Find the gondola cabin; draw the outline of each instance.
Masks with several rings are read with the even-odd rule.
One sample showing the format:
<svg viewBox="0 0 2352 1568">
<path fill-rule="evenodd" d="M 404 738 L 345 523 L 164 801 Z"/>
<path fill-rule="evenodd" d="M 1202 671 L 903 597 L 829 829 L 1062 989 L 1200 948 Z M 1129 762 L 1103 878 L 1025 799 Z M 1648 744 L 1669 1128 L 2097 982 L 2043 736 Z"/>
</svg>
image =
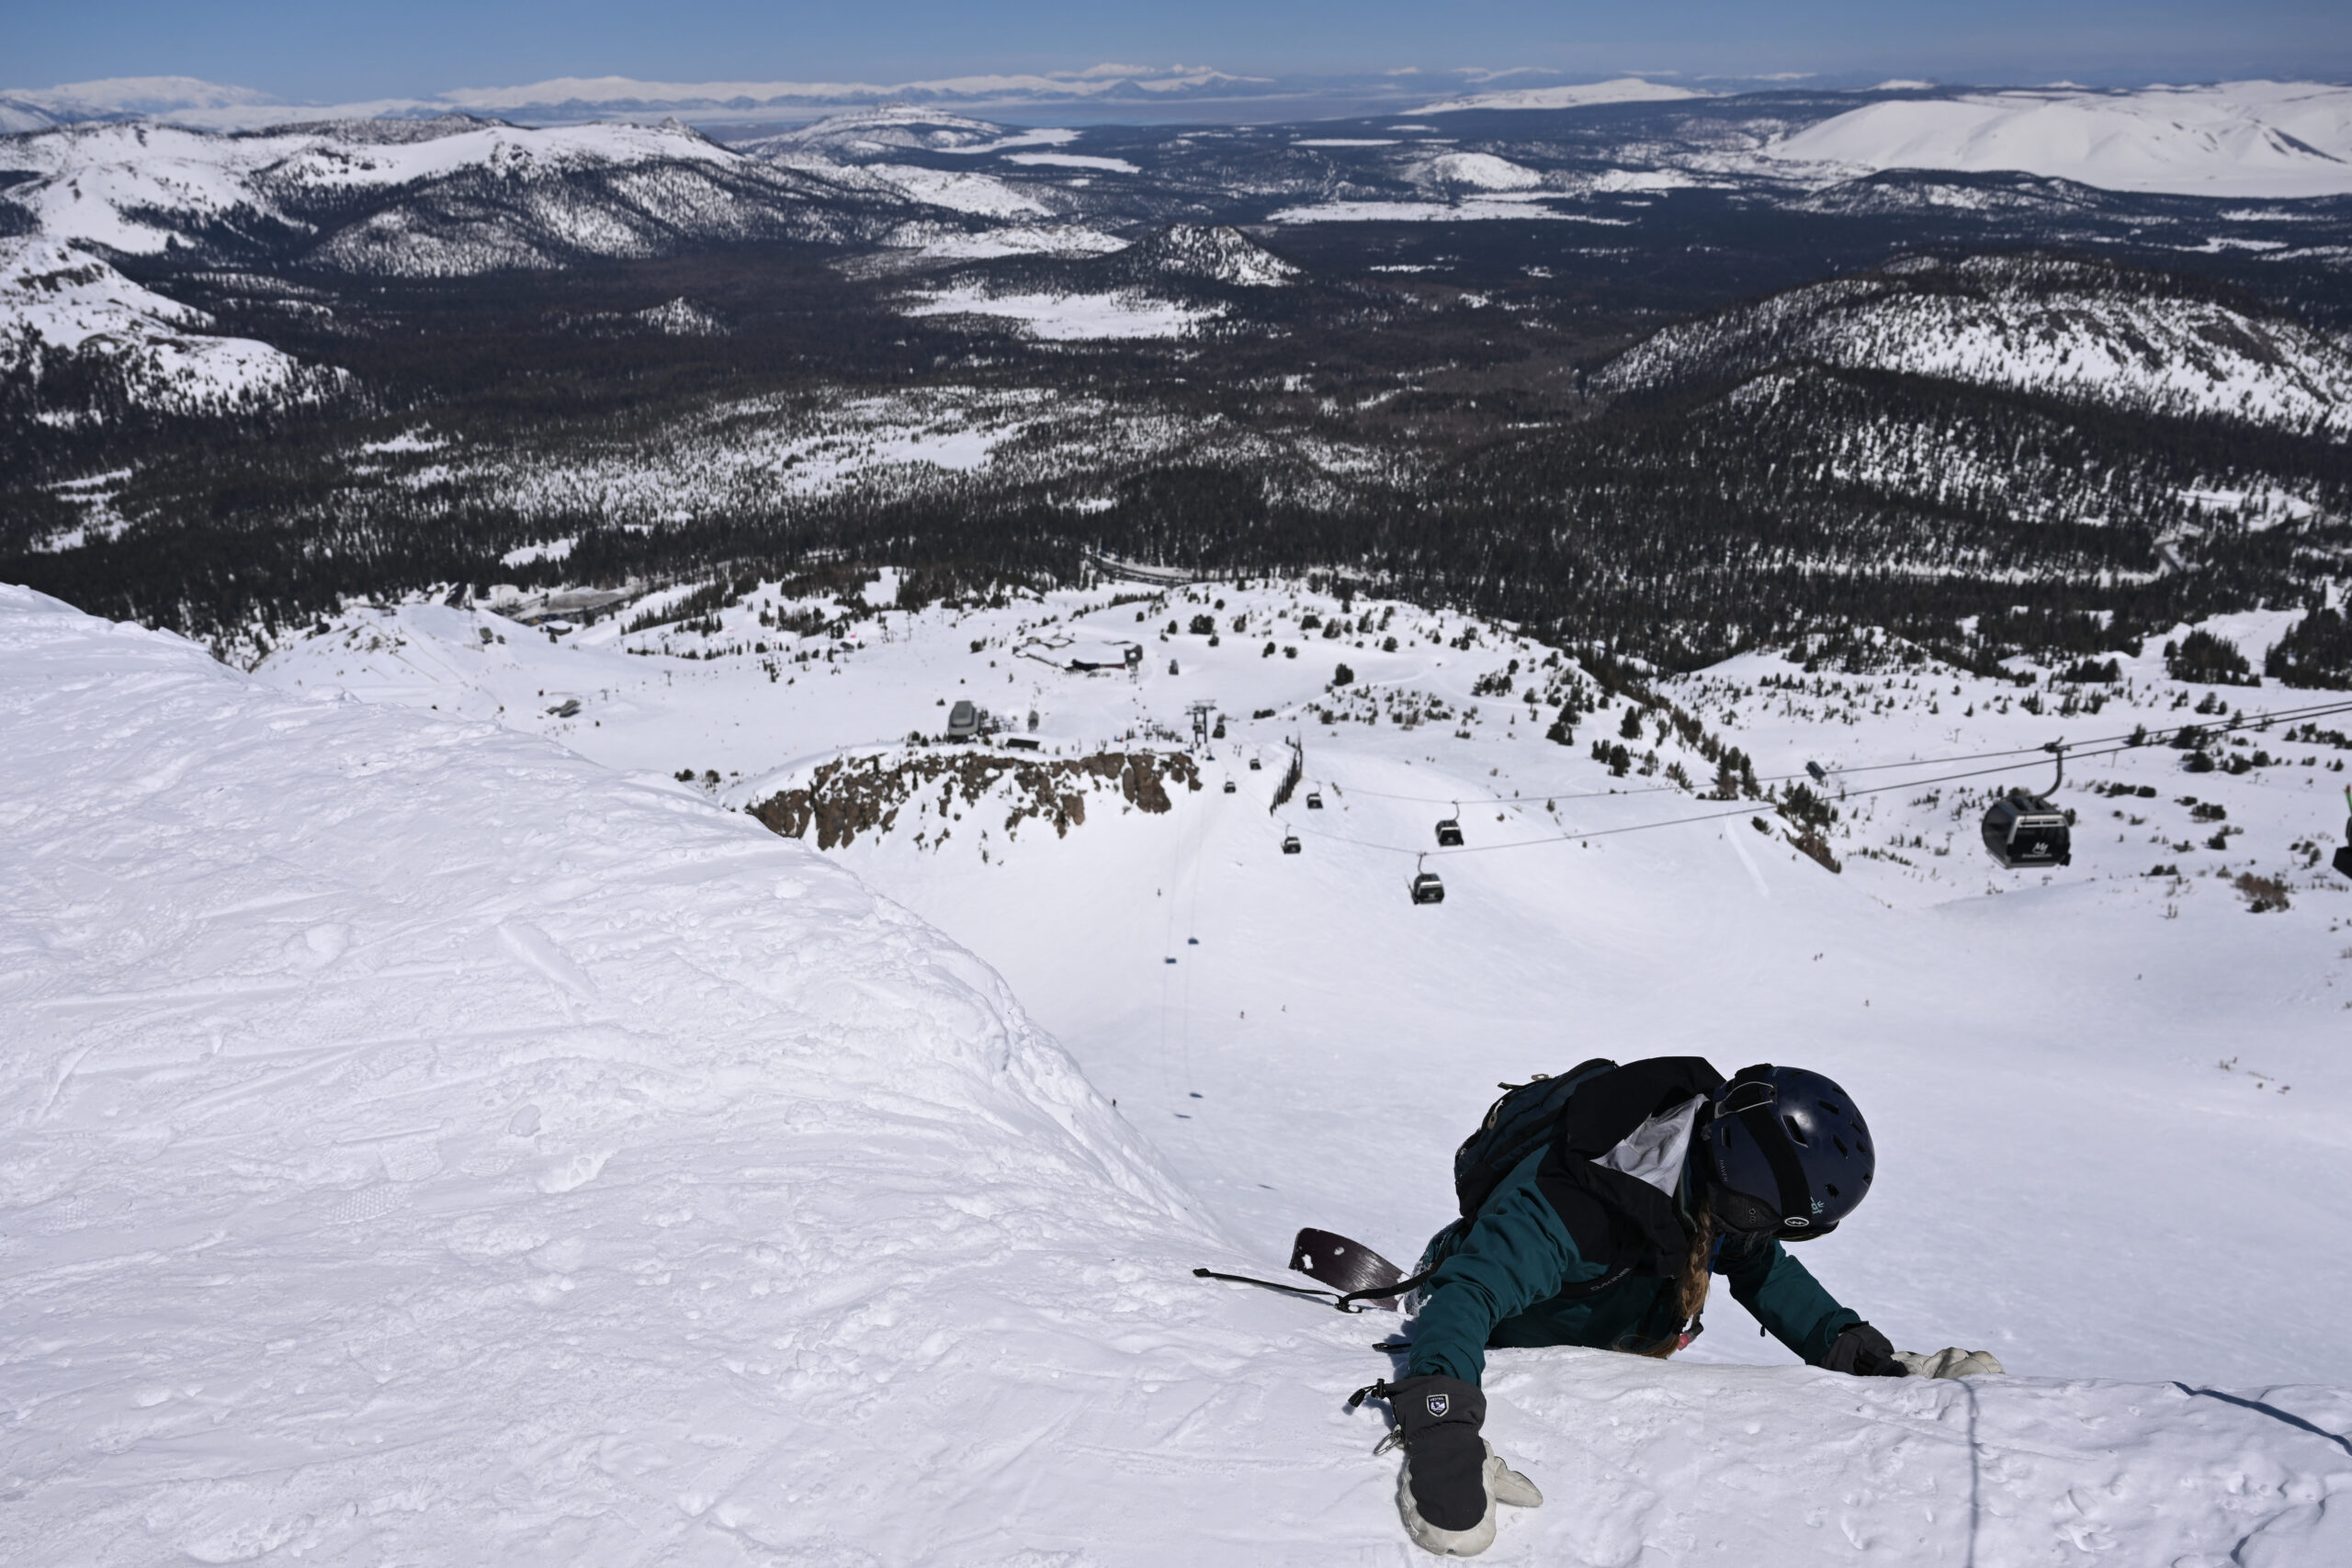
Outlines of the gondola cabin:
<svg viewBox="0 0 2352 1568">
<path fill-rule="evenodd" d="M 1306 805 L 1308 809 L 1319 810 L 1324 808 L 1322 799 L 1318 792 L 1310 792 L 1306 798 Z"/>
<path fill-rule="evenodd" d="M 1417 874 L 1410 881 L 1409 890 L 1412 902 L 1417 905 L 1443 903 L 1445 894 L 1442 883 L 1437 874 L 1424 871 Z"/>
<path fill-rule="evenodd" d="M 1990 807 L 1982 823 L 1982 839 L 1991 855 L 2007 870 L 2070 864 L 2070 823 L 2066 814 L 2052 806 L 2047 799 L 2015 789 Z"/>
<path fill-rule="evenodd" d="M 1454 848 L 1463 846 L 1464 840 L 1458 818 L 1447 818 L 1437 821 L 1435 831 L 1437 844 L 1442 848 Z"/>
<path fill-rule="evenodd" d="M 1286 855 L 1302 853 L 1302 843 L 1294 832 L 1285 835 L 1282 844 L 1282 852 Z"/>
</svg>

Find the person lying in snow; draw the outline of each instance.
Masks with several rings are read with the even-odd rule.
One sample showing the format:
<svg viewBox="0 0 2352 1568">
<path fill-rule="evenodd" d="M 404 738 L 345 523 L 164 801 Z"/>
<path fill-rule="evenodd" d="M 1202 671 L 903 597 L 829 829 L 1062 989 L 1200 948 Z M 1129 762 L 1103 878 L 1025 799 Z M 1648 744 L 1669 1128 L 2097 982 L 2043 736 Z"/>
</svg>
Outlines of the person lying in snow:
<svg viewBox="0 0 2352 1568">
<path fill-rule="evenodd" d="M 1727 1080 L 1702 1058 L 1668 1056 L 1623 1065 L 1592 1063 L 1572 1075 L 1564 1111 L 1545 1107 L 1542 1143 L 1498 1170 L 1496 1127 L 1519 1096 L 1566 1087 L 1541 1080 L 1504 1098 L 1456 1162 L 1463 1216 L 1432 1237 L 1422 1256 L 1407 1377 L 1369 1391 L 1389 1401 L 1405 1453 L 1397 1500 L 1410 1539 L 1440 1555 L 1475 1556 L 1494 1541 L 1497 1503 L 1538 1506 L 1542 1495 L 1480 1437 L 1487 1404 L 1479 1385 L 1487 1348 L 1580 1345 L 1666 1358 L 1692 1340 L 1714 1274 L 1767 1330 L 1810 1365 L 1851 1375 L 1953 1377 L 2004 1370 L 1987 1352 L 1898 1353 L 1881 1332 L 1836 1300 L 1782 1245 L 1826 1235 L 1867 1195 L 1874 1172 L 1873 1145 L 1863 1119 L 1839 1086 L 1818 1074 L 1787 1066 L 1749 1066 Z"/>
</svg>

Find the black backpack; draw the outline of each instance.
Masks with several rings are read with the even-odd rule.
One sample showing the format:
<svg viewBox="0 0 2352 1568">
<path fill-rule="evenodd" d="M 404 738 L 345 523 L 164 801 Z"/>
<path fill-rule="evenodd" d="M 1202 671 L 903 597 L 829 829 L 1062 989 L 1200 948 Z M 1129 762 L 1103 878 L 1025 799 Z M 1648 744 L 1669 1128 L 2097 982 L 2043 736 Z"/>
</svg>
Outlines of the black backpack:
<svg viewBox="0 0 2352 1568">
<path fill-rule="evenodd" d="M 1555 1077 L 1539 1075 L 1524 1085 L 1498 1085 L 1507 1091 L 1493 1103 L 1481 1124 L 1460 1146 L 1454 1157 L 1454 1179 L 1460 1213 L 1465 1221 L 1474 1217 L 1499 1183 L 1521 1160 L 1555 1136 L 1578 1086 L 1619 1066 L 1613 1060 L 1595 1057 Z"/>
</svg>

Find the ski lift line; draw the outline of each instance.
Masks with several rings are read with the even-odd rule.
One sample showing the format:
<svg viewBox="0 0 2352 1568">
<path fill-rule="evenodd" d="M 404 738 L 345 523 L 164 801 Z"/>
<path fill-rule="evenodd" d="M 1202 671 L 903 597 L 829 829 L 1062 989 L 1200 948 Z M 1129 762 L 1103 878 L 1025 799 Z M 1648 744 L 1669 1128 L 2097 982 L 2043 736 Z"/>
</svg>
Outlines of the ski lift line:
<svg viewBox="0 0 2352 1568">
<path fill-rule="evenodd" d="M 2307 707 L 2271 711 L 2211 724 L 2189 724 L 2146 731 L 2141 744 L 2153 744 L 2191 729 L 2206 729 L 2219 734 L 2256 728 L 2269 723 L 2301 721 L 2352 711 L 2352 702 L 2338 701 Z M 2049 754 L 2049 744 L 1976 753 L 1954 754 L 1907 761 L 1831 768 L 1832 773 L 1842 775 L 2029 754 Z M 2096 738 L 2066 750 L 2079 754 L 2083 746 L 2099 746 L 2114 741 L 2129 741 L 2129 733 Z M 1778 782 L 1806 777 L 1805 772 L 1776 775 L 1759 775 L 1759 782 Z"/>
<path fill-rule="evenodd" d="M 1307 829 L 1315 836 L 1359 847 L 1419 857 L 1427 854 L 1440 858 L 1540 846 L 1755 815 L 1772 803 L 1749 800 L 1734 808 L 1616 827 L 1568 832 L 1529 839 L 1430 852 L 1354 839 Z M 2020 762 L 1848 791 L 1848 796 L 1861 796 L 2012 772 L 2035 763 Z M 2066 747 L 2067 753 L 2079 759 L 2109 755 L 2145 749 L 2120 743 L 2098 749 Z M 2039 747 L 2033 754 L 2045 755 Z"/>
<path fill-rule="evenodd" d="M 2272 723 L 2299 722 L 2352 711 L 2352 700 L 2248 715 L 2240 718 L 2210 724 L 2189 724 L 2146 731 L 2142 745 L 2152 745 L 2192 728 L 2223 734 Z M 1831 768 L 1830 772 L 1839 776 L 2007 757 L 2049 755 L 2048 743 L 1975 753 L 1949 754 L 1909 761 Z M 1654 793 L 1680 793 L 1680 786 L 1668 784 L 1605 791 L 1572 789 L 1537 789 L 1509 797 L 1498 796 L 1471 800 L 1473 805 L 1525 805 L 1532 796 L 1600 799 L 1622 798 Z M 1467 797 L 1427 797 L 1398 795 L 1350 786 L 1358 795 L 1414 804 L 1438 805 L 1455 804 Z M 2120 733 L 2066 747 L 2075 756 L 2109 754 L 2083 749 L 2132 739 L 2129 734 Z M 1802 770 L 1786 774 L 1758 774 L 1758 783 L 1775 783 L 1809 778 L 1808 773 Z M 1941 781 L 1928 778 L 1889 787 L 1909 787 Z"/>
</svg>

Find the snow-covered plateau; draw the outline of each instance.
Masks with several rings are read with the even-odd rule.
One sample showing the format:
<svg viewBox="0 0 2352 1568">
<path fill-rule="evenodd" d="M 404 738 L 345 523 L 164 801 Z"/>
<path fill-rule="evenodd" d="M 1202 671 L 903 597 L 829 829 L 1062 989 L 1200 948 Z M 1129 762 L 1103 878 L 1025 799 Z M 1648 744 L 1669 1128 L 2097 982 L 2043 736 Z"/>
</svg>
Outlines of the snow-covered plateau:
<svg viewBox="0 0 2352 1568">
<path fill-rule="evenodd" d="M 2255 81 L 2115 91 L 2056 88 L 1900 97 L 1855 108 L 1777 140 L 1762 152 L 1766 161 L 1843 170 L 1907 169 L 2025 172 L 2115 190 L 2294 198 L 2352 195 L 2352 86 Z"/>
<path fill-rule="evenodd" d="M 1579 1350 L 1495 1352 L 1489 1432 L 1552 1499 L 1507 1521 L 1497 1561 L 1806 1563 L 2331 1562 L 2346 1551 L 2352 1362 L 2324 1310 L 2280 1311 L 2279 1258 L 2312 1303 L 2352 1284 L 2325 1235 L 2345 1123 L 2346 891 L 2286 850 L 2335 829 L 2342 743 L 2291 744 L 2266 767 L 2181 778 L 2174 748 L 2118 751 L 2067 772 L 2083 818 L 2072 869 L 2013 878 L 1975 859 L 1966 800 L 1860 768 L 2031 740 L 2018 687 L 1914 664 L 1880 677 L 1814 676 L 1763 655 L 1657 688 L 1771 775 L 1809 756 L 1848 781 L 1837 876 L 1747 818 L 1520 729 L 1516 685 L 1570 690 L 1585 677 L 1500 626 L 1272 581 L 899 611 L 888 573 L 852 603 L 757 589 L 705 619 L 526 624 L 526 600 L 351 610 L 243 676 L 182 641 L 0 590 L 0 784 L 11 1138 L 0 1168 L 0 1455 L 8 1562 L 1408 1562 L 1376 1416 L 1343 1400 L 1392 1365 L 1368 1346 L 1393 1325 L 1191 1278 L 1194 1264 L 1276 1271 L 1296 1224 L 1334 1225 L 1403 1257 L 1448 1213 L 1447 1155 L 1502 1078 L 1603 1052 L 1803 1059 L 1853 1088 L 1883 1148 L 1879 1195 L 1808 1262 L 1903 1343 L 1993 1348 L 2011 1374 L 1947 1384 L 1856 1381 L 1799 1368 L 1719 1303 L 1708 1336 L 1673 1363 Z M 1156 738 L 1207 699 L 1228 722 L 1163 802 L 1097 791 L 1079 824 L 1001 823 L 990 769 L 1183 749 Z M 745 813 L 839 760 L 979 771 L 823 854 Z M 2170 838 L 2184 782 L 2246 838 L 2154 880 L 2122 807 Z M 2197 694 L 2130 660 L 2077 738 L 2174 716 Z M 965 694 L 1011 717 L 1038 750 L 905 745 Z M 1464 821 L 1442 906 L 1409 905 L 1400 884 L 1439 812 Z M 2228 881 L 2235 861 L 2282 874 L 2292 907 L 2254 916 Z M 1267 806 L 1295 735 L 1322 809 Z M 1137 671 L 1073 671 L 1070 652 L 1142 644 Z M 2217 626 L 2258 650 L 2280 617 Z M 2223 689 L 2250 712 L 2314 697 Z M 1623 702 L 1584 721 L 1613 738 Z"/>
</svg>

